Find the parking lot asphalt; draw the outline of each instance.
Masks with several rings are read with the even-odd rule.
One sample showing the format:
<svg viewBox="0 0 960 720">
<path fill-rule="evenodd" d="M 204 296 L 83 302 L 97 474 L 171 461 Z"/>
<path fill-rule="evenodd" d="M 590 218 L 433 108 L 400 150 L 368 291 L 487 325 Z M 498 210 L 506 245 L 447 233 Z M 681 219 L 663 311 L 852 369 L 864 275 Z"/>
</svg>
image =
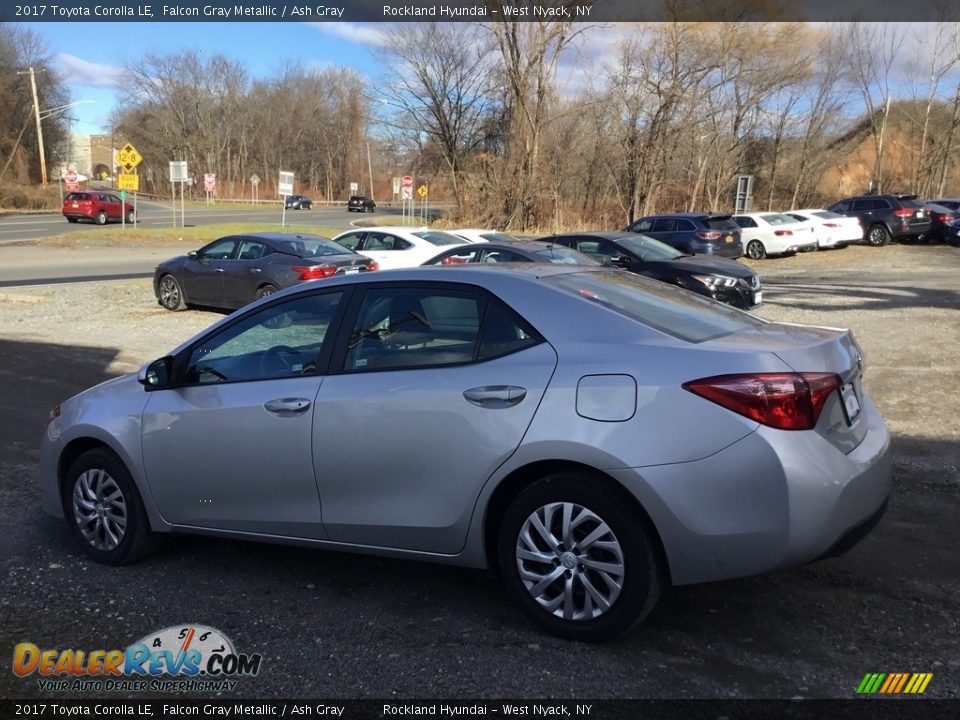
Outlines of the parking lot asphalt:
<svg viewBox="0 0 960 720">
<path fill-rule="evenodd" d="M 0 529 L 4 550 L 0 557 L 0 691 L 3 697 L 80 697 L 78 693 L 41 691 L 35 676 L 22 680 L 11 673 L 12 647 L 29 641 L 43 648 L 121 649 L 152 631 L 183 623 L 200 623 L 223 630 L 241 651 L 263 654 L 261 674 L 216 697 L 440 698 L 851 697 L 866 672 L 933 672 L 926 697 L 960 697 L 960 580 L 958 576 L 960 469 L 960 275 L 960 248 L 896 246 L 862 247 L 752 263 L 763 279 L 766 304 L 757 313 L 769 319 L 853 328 L 866 356 L 865 384 L 892 427 L 894 456 L 893 490 L 889 510 L 875 531 L 847 555 L 800 568 L 734 581 L 669 589 L 647 621 L 628 636 L 603 645 L 579 645 L 543 635 L 526 622 L 485 572 L 298 548 L 195 537 L 170 538 L 156 555 L 130 567 L 110 568 L 94 564 L 79 552 L 63 525 L 40 511 L 37 472 L 39 438 L 52 405 L 93 383 L 133 369 L 221 316 L 204 312 L 167 313 L 157 306 L 145 279 L 0 289 Z"/>
</svg>

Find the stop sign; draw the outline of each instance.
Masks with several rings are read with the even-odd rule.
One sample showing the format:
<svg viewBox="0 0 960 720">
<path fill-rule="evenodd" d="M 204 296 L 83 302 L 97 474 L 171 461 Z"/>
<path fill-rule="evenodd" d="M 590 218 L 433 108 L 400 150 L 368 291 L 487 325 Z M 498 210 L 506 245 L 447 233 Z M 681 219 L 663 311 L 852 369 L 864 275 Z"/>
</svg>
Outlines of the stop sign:
<svg viewBox="0 0 960 720">
<path fill-rule="evenodd" d="M 413 188 L 413 177 L 409 175 L 405 175 L 402 179 L 402 187 L 407 188 Z"/>
<path fill-rule="evenodd" d="M 72 170 L 68 170 L 65 175 L 64 178 L 67 183 L 77 183 L 77 175 L 76 171 Z"/>
</svg>

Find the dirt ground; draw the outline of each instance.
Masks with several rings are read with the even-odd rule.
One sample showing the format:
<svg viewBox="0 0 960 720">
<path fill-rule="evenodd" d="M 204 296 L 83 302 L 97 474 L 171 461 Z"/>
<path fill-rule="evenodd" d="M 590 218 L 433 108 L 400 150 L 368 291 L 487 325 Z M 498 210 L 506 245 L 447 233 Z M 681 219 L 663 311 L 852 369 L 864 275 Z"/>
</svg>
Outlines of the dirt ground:
<svg viewBox="0 0 960 720">
<path fill-rule="evenodd" d="M 484 573 L 388 560 L 198 538 L 173 539 L 157 556 L 129 568 L 113 569 L 93 565 L 77 552 L 61 524 L 42 515 L 36 483 L 38 443 L 49 409 L 61 399 L 109 376 L 134 370 L 222 316 L 212 312 L 169 313 L 157 306 L 147 280 L 0 288 L 0 497 L 0 531 L 6 546 L 0 558 L 0 658 L 0 695 L 7 697 L 42 695 L 35 682 L 12 678 L 8 663 L 13 643 L 29 640 L 45 647 L 122 647 L 151 630 L 182 622 L 201 622 L 222 629 L 246 650 L 265 653 L 267 670 L 245 684 L 242 696 L 411 697 L 851 697 L 866 672 L 933 672 L 928 697 L 960 697 L 960 560 L 960 248 L 894 245 L 882 248 L 861 247 L 753 262 L 764 285 L 765 304 L 756 314 L 772 320 L 852 328 L 865 353 L 865 385 L 894 433 L 894 480 L 890 508 L 876 530 L 847 555 L 798 569 L 754 578 L 669 590 L 647 622 L 630 636 L 599 647 L 572 644 L 541 635 L 524 621 Z"/>
</svg>

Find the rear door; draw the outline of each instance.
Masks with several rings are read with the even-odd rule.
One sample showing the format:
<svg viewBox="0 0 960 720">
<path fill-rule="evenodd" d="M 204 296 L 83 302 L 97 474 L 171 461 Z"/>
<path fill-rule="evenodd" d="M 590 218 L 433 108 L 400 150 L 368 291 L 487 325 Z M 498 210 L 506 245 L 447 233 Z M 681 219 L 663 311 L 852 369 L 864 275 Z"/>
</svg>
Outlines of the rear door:
<svg viewBox="0 0 960 720">
<path fill-rule="evenodd" d="M 355 300 L 333 359 L 343 372 L 326 377 L 314 411 L 314 460 L 323 508 L 323 522 L 330 539 L 348 543 L 452 554 L 462 549 L 477 496 L 486 480 L 515 451 L 532 419 L 558 360 L 553 349 L 525 322 L 480 288 L 456 283 L 371 283 Z"/>
<path fill-rule="evenodd" d="M 239 240 L 239 247 L 235 258 L 223 263 L 223 290 L 225 302 L 228 307 L 240 307 L 252 301 L 259 286 L 271 280 L 264 275 L 265 263 L 264 258 L 271 252 L 266 244 L 254 238 L 244 237 Z"/>
</svg>

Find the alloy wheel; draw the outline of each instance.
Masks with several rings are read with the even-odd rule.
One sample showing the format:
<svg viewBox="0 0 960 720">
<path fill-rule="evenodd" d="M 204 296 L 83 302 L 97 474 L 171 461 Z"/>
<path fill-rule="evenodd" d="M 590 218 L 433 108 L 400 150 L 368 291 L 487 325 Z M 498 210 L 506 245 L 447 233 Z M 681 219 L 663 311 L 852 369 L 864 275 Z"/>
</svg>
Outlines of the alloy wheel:
<svg viewBox="0 0 960 720">
<path fill-rule="evenodd" d="M 624 552 L 612 529 L 596 513 L 581 505 L 570 502 L 554 502 L 542 506 L 528 516 L 520 530 L 516 543 L 515 556 L 520 578 L 532 598 L 554 616 L 567 620 L 590 620 L 601 616 L 613 606 L 622 591 L 625 573 Z"/>
<path fill-rule="evenodd" d="M 77 479 L 74 485 L 72 500 L 74 518 L 77 528 L 85 540 L 97 550 L 110 551 L 119 546 L 125 536 L 128 520 L 128 514 L 126 500 L 116 481 L 103 469 L 95 468 L 84 471 Z"/>
</svg>

